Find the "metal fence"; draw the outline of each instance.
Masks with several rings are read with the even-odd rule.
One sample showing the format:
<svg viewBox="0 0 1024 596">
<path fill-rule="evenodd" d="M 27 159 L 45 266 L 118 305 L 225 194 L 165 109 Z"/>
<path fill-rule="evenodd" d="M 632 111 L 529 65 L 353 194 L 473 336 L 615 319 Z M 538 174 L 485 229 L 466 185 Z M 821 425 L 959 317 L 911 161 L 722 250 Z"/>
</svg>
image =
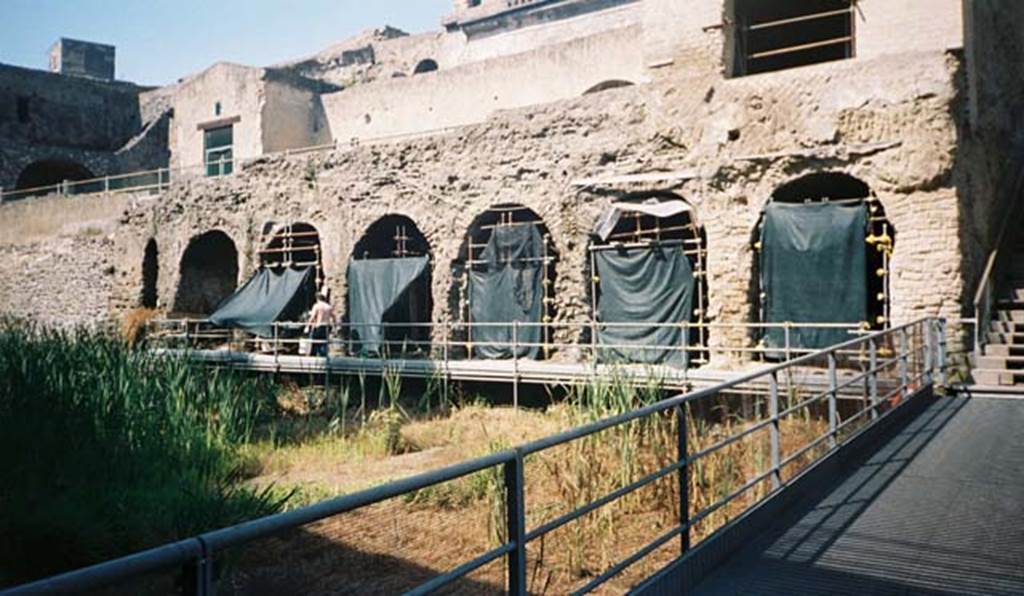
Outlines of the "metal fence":
<svg viewBox="0 0 1024 596">
<path fill-rule="evenodd" d="M 246 593 L 246 586 L 278 585 L 263 574 L 266 567 L 279 566 L 284 586 L 293 591 L 350 589 L 394 593 L 525 593 L 535 591 L 582 594 L 601 587 L 622 592 L 673 560 L 758 503 L 782 490 L 809 467 L 936 382 L 943 383 L 945 352 L 944 320 L 930 318 L 870 334 L 766 368 L 708 389 L 677 396 L 602 419 L 527 444 L 289 512 L 258 519 L 11 590 L 9 594 L 72 592 L 123 587 L 153 574 L 166 574 L 166 590 L 189 594 Z M 450 496 L 428 512 L 416 506 L 448 483 L 480 480 L 489 490 L 488 524 L 462 510 Z M 761 387 L 747 419 L 708 430 L 705 424 L 709 408 L 743 387 Z M 821 367 L 829 380 L 824 388 L 789 387 L 784 379 L 796 368 Z M 592 490 L 553 491 L 544 482 L 570 478 L 575 489 L 596 477 L 603 481 Z M 458 537 L 478 525 L 492 527 L 491 539 L 467 543 Z M 294 533 L 304 529 L 332 539 L 299 546 Z M 855 389 L 863 396 L 859 402 L 839 402 L 839 393 Z M 730 482 L 710 480 L 710 470 L 733 470 Z M 335 550 L 328 575 L 315 566 Z M 383 507 L 383 517 L 360 521 L 359 516 Z M 350 530 L 361 527 L 370 537 L 352 538 Z M 856 369 L 856 375 L 839 378 L 839 368 Z M 304 573 L 315 575 L 318 585 L 296 578 Z M 466 552 L 451 550 L 455 542 L 474 547 Z M 266 542 L 291 537 L 285 547 Z M 324 534 L 321 526 L 334 520 L 333 531 Z M 415 573 L 399 573 L 415 561 Z M 619 456 L 631 452 L 634 464 Z M 442 518 L 455 520 L 439 527 Z M 394 583 L 400 575 L 408 584 Z"/>
</svg>

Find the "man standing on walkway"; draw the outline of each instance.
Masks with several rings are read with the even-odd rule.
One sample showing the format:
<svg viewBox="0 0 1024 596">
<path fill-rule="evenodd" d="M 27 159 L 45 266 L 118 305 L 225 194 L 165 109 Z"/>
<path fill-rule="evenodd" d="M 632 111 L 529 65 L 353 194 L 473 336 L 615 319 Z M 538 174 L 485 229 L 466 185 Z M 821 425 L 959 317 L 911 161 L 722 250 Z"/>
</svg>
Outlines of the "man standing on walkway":
<svg viewBox="0 0 1024 596">
<path fill-rule="evenodd" d="M 319 290 L 316 297 L 316 302 L 311 310 L 310 317 L 307 323 L 307 329 L 309 329 L 312 348 L 311 352 L 313 356 L 328 356 L 328 342 L 331 326 L 335 324 L 333 308 L 324 292 Z"/>
</svg>

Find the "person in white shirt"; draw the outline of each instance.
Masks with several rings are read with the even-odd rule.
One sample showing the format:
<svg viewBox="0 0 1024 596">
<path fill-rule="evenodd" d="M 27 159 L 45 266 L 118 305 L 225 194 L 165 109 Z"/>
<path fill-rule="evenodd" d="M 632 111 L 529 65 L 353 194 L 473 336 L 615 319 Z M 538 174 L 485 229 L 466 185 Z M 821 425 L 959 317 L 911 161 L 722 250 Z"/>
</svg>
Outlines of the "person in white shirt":
<svg viewBox="0 0 1024 596">
<path fill-rule="evenodd" d="M 331 328 L 335 323 L 334 310 L 325 293 L 317 292 L 316 301 L 311 310 L 309 319 L 306 326 L 310 333 L 310 338 L 312 342 L 312 356 L 328 356 L 328 340 Z"/>
</svg>

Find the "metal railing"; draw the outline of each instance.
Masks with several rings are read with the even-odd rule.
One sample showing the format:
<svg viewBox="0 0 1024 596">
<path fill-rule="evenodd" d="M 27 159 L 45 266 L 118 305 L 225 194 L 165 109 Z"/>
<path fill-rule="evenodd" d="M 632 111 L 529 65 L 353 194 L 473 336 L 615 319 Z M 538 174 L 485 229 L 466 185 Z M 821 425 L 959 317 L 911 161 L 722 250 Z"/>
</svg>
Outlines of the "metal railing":
<svg viewBox="0 0 1024 596">
<path fill-rule="evenodd" d="M 447 483 L 490 471 L 502 479 L 500 506 L 501 530 L 498 544 L 462 561 L 444 561 L 442 570 L 433 569 L 402 590 L 409 594 L 427 594 L 458 583 L 489 564 L 504 562 L 503 579 L 487 587 L 520 595 L 540 586 L 529 586 L 545 556 L 544 543 L 552 534 L 665 480 L 671 488 L 673 519 L 667 527 L 646 526 L 641 547 L 619 554 L 564 588 L 567 593 L 582 594 L 608 584 L 642 562 L 678 558 L 727 523 L 788 486 L 812 466 L 936 382 L 943 383 L 945 351 L 943 319 L 927 318 L 881 332 L 876 332 L 751 373 L 711 388 L 680 395 L 516 447 L 285 513 L 265 517 L 13 589 L 4 594 L 76 592 L 114 586 L 154 572 L 178 572 L 184 594 L 213 595 L 218 584 L 234 579 L 232 565 L 241 565 L 230 549 L 259 546 L 257 542 L 394 499 L 414 500 L 415 495 Z M 655 469 L 639 470 L 622 480 L 617 488 L 545 515 L 530 482 L 540 470 L 536 463 L 561 447 L 575 446 L 609 432 L 641 423 L 667 422 L 674 435 L 664 438 L 671 449 Z M 767 387 L 757 409 L 764 412 L 728 436 L 714 437 L 708 446 L 692 445 L 699 420 L 694 412 L 700 403 L 721 398 L 753 382 Z M 736 446 L 756 436 L 770 444 L 764 467 L 755 468 L 739 486 L 706 488 L 694 471 L 714 458 L 730 458 Z M 829 384 L 823 390 L 796 394 L 780 391 L 782 377 L 795 367 L 820 366 L 828 371 Z M 790 419 L 822 416 L 824 431 L 796 445 L 783 443 L 783 427 Z M 863 400 L 855 410 L 841 408 L 836 396 L 852 387 L 863 391 Z M 857 376 L 841 379 L 835 373 L 841 364 L 860 366 Z M 397 565 L 407 557 L 398 545 L 391 564 Z M 444 534 L 427 546 L 439 547 L 451 538 Z M 532 562 L 528 563 L 528 547 L 538 547 Z M 350 569 L 352 574 L 369 573 L 370 569 Z M 636 440 L 635 448 L 642 449 L 646 443 Z"/>
<path fill-rule="evenodd" d="M 481 347 L 507 351 L 507 359 L 516 360 L 522 351 L 536 351 L 539 358 L 557 358 L 560 354 L 577 363 L 657 364 L 662 361 L 684 368 L 708 364 L 715 355 L 746 358 L 787 359 L 814 352 L 816 348 L 803 347 L 795 337 L 799 331 L 840 331 L 851 335 L 868 333 L 862 325 L 847 323 L 620 323 L 593 321 L 545 323 L 525 322 L 421 322 L 366 324 L 342 323 L 331 326 L 327 339 L 312 339 L 307 326 L 301 323 L 277 322 L 269 324 L 271 332 L 263 336 L 218 327 L 206 319 L 183 318 L 150 320 L 147 335 L 155 347 L 195 348 L 220 346 L 239 351 L 278 355 L 294 354 L 309 355 L 318 347 L 332 355 L 379 359 L 402 358 L 426 358 L 442 360 L 470 360 Z M 599 339 L 598 331 L 676 331 L 680 341 L 671 344 L 642 341 L 620 343 Z M 780 330 L 781 345 L 767 345 L 762 337 L 770 330 Z M 713 343 L 693 339 L 707 337 L 711 331 L 733 338 Z M 479 339 L 489 330 L 501 330 L 508 339 Z M 548 340 L 529 339 L 531 335 L 545 337 L 541 330 L 547 330 Z M 366 350 L 367 343 L 379 343 L 379 349 Z M 368 330 L 380 341 L 368 341 Z"/>
<path fill-rule="evenodd" d="M 68 180 L 55 184 L 23 189 L 9 190 L 0 189 L 0 203 L 44 196 L 70 196 L 117 193 L 158 193 L 167 190 L 173 183 L 194 173 L 196 177 L 216 177 L 232 174 L 253 159 L 228 158 L 196 165 L 146 170 L 73 181 Z M 351 139 L 263 154 L 258 157 L 291 156 L 345 149 L 350 150 L 360 146 L 415 139 L 448 133 L 464 127 L 454 126 L 409 133 L 402 133 L 363 138 L 355 137 Z"/>
<path fill-rule="evenodd" d="M 995 213 L 1000 215 L 1001 223 L 991 250 L 987 256 L 985 264 L 974 298 L 974 319 L 975 323 L 974 346 L 975 365 L 988 342 L 988 333 L 991 328 L 994 307 L 996 303 L 996 293 L 1000 290 L 1005 278 L 1005 268 L 1014 253 L 1013 249 L 1016 242 L 1020 241 L 1018 231 L 1024 217 L 1024 156 L 1019 156 L 1015 159 L 1009 159 L 1007 167 L 1009 172 L 1003 194 L 1004 198 L 996 205 Z"/>
</svg>

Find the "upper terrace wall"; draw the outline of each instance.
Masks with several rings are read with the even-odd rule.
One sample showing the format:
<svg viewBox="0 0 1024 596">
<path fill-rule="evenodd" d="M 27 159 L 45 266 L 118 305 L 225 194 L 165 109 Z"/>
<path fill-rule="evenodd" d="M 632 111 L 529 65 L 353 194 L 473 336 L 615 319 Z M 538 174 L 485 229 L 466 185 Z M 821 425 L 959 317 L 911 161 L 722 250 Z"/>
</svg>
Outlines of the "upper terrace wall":
<svg viewBox="0 0 1024 596">
<path fill-rule="evenodd" d="M 128 83 L 104 82 L 0 64 L 0 138 L 5 142 L 16 142 L 94 150 L 112 150 L 121 146 L 142 129 L 139 102 L 140 88 Z"/>
<path fill-rule="evenodd" d="M 324 96 L 323 100 L 334 138 L 342 140 L 400 134 L 481 122 L 497 110 L 533 105 L 578 96 L 594 85 L 612 79 L 640 82 L 644 76 L 641 51 L 635 39 L 641 32 L 636 25 L 532 51 L 406 78 L 399 78 L 356 87 Z"/>
<path fill-rule="evenodd" d="M 242 278 L 252 274 L 261 226 L 268 221 L 304 221 L 319 229 L 328 284 L 336 296 L 345 295 L 345 266 L 355 243 L 373 221 L 388 213 L 406 214 L 424 232 L 433 249 L 434 320 L 452 320 L 452 265 L 469 223 L 492 204 L 521 203 L 543 217 L 560 255 L 555 292 L 559 322 L 583 321 L 588 315 L 587 236 L 603 207 L 617 195 L 634 190 L 672 190 L 693 204 L 706 230 L 708 254 L 709 320 L 740 323 L 753 319 L 751 234 L 764 203 L 776 187 L 801 175 L 828 170 L 847 173 L 864 181 L 879 197 L 897 232 L 891 284 L 894 323 L 926 314 L 960 315 L 964 291 L 960 216 L 968 199 L 956 185 L 954 173 L 970 165 L 957 163 L 956 85 L 958 60 L 937 53 L 917 53 L 879 61 L 847 61 L 726 81 L 711 76 L 617 90 L 541 107 L 508 112 L 455 133 L 412 141 L 289 157 L 279 155 L 255 160 L 234 177 L 186 182 L 157 202 L 131 210 L 117 235 L 119 262 L 114 309 L 131 308 L 140 294 L 142 254 L 150 237 L 160 246 L 159 297 L 164 304 L 175 291 L 180 260 L 190 238 L 214 228 L 229 233 L 239 250 Z M 574 184 L 578 179 L 665 172 L 665 181 L 635 184 L 610 180 L 585 187 Z M 710 339 L 715 346 L 746 341 L 745 332 L 717 330 Z"/>
</svg>

